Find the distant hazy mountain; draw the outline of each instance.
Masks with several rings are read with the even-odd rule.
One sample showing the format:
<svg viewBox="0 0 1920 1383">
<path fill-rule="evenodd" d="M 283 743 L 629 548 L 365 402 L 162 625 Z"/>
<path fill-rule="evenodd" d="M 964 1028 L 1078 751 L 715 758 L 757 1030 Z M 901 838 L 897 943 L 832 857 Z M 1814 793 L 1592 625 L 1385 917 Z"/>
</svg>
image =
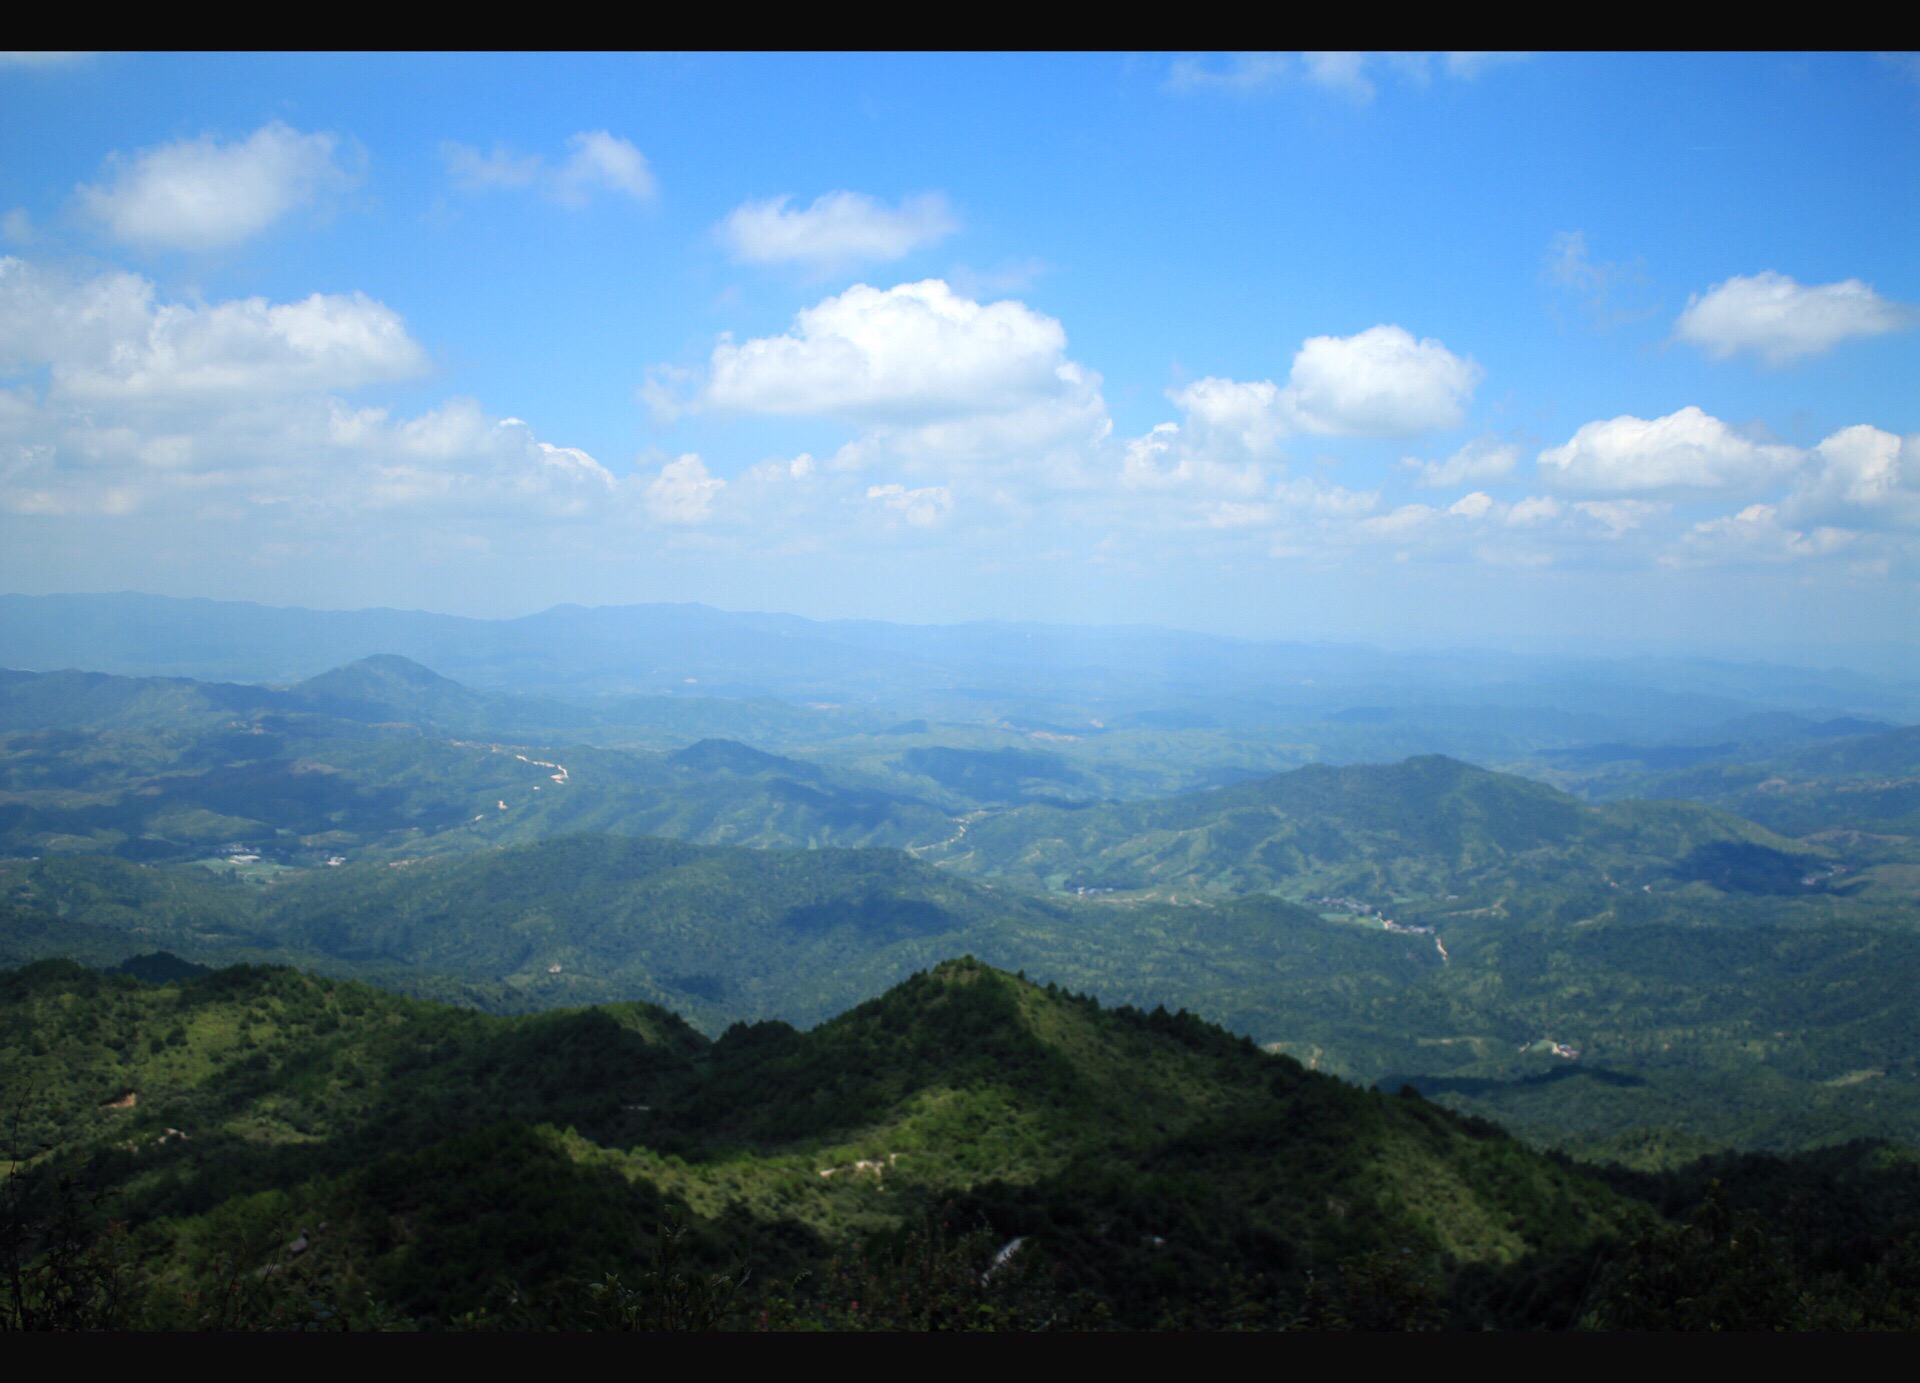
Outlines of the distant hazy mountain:
<svg viewBox="0 0 1920 1383">
<path fill-rule="evenodd" d="M 1415 707 L 1600 717 L 1631 733 L 1661 735 L 1768 709 L 1920 715 L 1920 687 L 1835 669 L 1811 670 L 1688 659 L 1580 660 L 1484 652 L 1392 653 L 1366 647 L 1255 641 L 1144 627 L 1091 628 L 1000 623 L 918 626 L 722 611 L 701 605 L 561 606 L 520 619 L 482 620 L 395 610 L 329 611 L 127 594 L 0 597 L 0 667 L 293 683 L 377 654 L 398 654 L 476 688 L 586 697 L 633 693 L 870 702 L 960 710 L 992 704 L 1005 712 L 1030 703 L 1039 719 L 1077 709 L 1083 730 L 1089 714 L 1201 718 L 1219 723 L 1274 715 L 1388 717 Z M 1570 738 L 1603 738 L 1592 726 Z"/>
</svg>

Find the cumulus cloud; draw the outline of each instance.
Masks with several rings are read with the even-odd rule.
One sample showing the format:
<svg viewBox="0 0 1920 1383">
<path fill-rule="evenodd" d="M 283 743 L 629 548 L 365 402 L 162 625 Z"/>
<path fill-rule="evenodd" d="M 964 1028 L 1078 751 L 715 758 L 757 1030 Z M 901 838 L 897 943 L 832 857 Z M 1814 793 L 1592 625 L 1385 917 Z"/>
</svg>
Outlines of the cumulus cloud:
<svg viewBox="0 0 1920 1383">
<path fill-rule="evenodd" d="M 1751 277 L 1735 276 L 1691 298 L 1675 324 L 1675 337 L 1696 345 L 1718 360 L 1749 351 L 1774 367 L 1826 352 L 1845 341 L 1884 334 L 1912 327 L 1920 318 L 1913 307 L 1887 300 L 1859 279 L 1814 286 L 1803 285 L 1788 276 L 1769 271 Z"/>
<path fill-rule="evenodd" d="M 289 213 L 354 181 L 335 159 L 341 142 L 329 133 L 303 134 L 276 120 L 243 140 L 223 143 L 209 136 L 165 144 L 129 158 L 117 155 L 109 160 L 107 181 L 78 188 L 79 206 L 118 240 L 140 246 L 197 251 L 225 248 L 260 234 Z"/>
<path fill-rule="evenodd" d="M 1334 435 L 1399 436 L 1459 425 L 1483 371 L 1475 362 L 1455 356 L 1438 339 L 1417 339 L 1400 326 L 1378 325 L 1350 337 L 1320 336 L 1306 340 L 1294 360 L 1286 393 L 1287 403 L 1305 430 Z"/>
<path fill-rule="evenodd" d="M 1469 442 L 1443 461 L 1424 461 L 1410 457 L 1403 460 L 1402 465 L 1417 472 L 1417 484 L 1429 488 L 1441 488 L 1467 484 L 1497 482 L 1510 476 L 1517 466 L 1520 454 L 1519 446 L 1491 437 L 1481 437 Z"/>
<path fill-rule="evenodd" d="M 0 390 L 0 507 L 17 514 L 83 515 L 296 512 L 309 515 L 398 511 L 419 514 L 578 518 L 620 503 L 622 487 L 588 452 L 544 441 L 519 419 L 490 417 L 473 399 L 454 399 L 412 418 L 352 405 L 341 397 L 365 386 L 419 376 L 429 363 L 397 312 L 363 295 L 317 295 L 289 304 L 250 299 L 210 303 L 168 302 L 141 276 L 116 271 L 75 281 L 14 258 L 0 258 L 0 376 L 29 375 L 25 383 Z"/>
<path fill-rule="evenodd" d="M 1280 387 L 1269 381 L 1243 382 L 1208 376 L 1168 395 L 1185 415 L 1184 431 L 1192 444 L 1210 454 L 1256 458 L 1273 454 L 1295 425 L 1294 414 Z"/>
<path fill-rule="evenodd" d="M 1097 378 L 1068 359 L 1062 324 L 1013 300 L 983 304 L 956 294 L 941 280 L 933 279 L 882 290 L 860 284 L 798 313 L 788 334 L 736 343 L 725 339 L 713 351 L 698 405 L 720 411 L 797 416 L 828 415 L 869 424 L 926 423 L 975 415 L 1012 413 L 1037 401 L 1083 395 L 1097 387 Z"/>
<path fill-rule="evenodd" d="M 489 515 L 541 515 L 554 518 L 582 518 L 602 511 L 615 496 L 619 482 L 600 462 L 581 449 L 557 446 L 539 439 L 529 425 L 518 418 L 490 418 L 476 400 L 459 397 L 414 418 L 394 420 L 383 410 L 353 410 L 331 403 L 327 443 L 336 461 L 359 470 L 358 482 L 342 500 L 350 507 Z"/>
<path fill-rule="evenodd" d="M 714 501 L 727 484 L 725 480 L 711 475 L 699 455 L 687 454 L 667 463 L 645 486 L 644 502 L 649 515 L 660 522 L 684 526 L 697 525 L 711 518 Z"/>
<path fill-rule="evenodd" d="M 1808 468 L 1786 504 L 1787 516 L 1795 522 L 1833 520 L 1861 526 L 1920 528 L 1920 435 L 1900 436 L 1865 424 L 1837 431 L 1814 447 Z"/>
<path fill-rule="evenodd" d="M 153 283 L 137 275 L 117 271 L 77 282 L 46 273 L 19 258 L 0 257 L 0 370 L 49 369 L 55 394 L 80 401 L 141 400 L 159 404 L 200 400 L 213 395 L 240 396 L 351 388 L 418 376 L 428 368 L 428 357 L 396 311 L 363 295 L 313 295 L 299 302 L 276 304 L 259 297 L 208 305 L 159 302 Z"/>
<path fill-rule="evenodd" d="M 469 145 L 447 140 L 440 148 L 449 173 L 457 185 L 468 191 L 535 189 L 550 200 L 571 209 L 581 209 L 600 194 L 613 194 L 644 202 L 657 196 L 657 183 L 646 157 L 634 144 L 603 129 L 579 132 L 569 137 L 566 157 L 554 165 L 539 155 L 519 155 L 498 144 L 486 155 Z"/>
<path fill-rule="evenodd" d="M 1439 340 L 1417 339 L 1398 325 L 1379 325 L 1349 337 L 1320 336 L 1306 340 L 1296 355 L 1286 384 L 1206 377 L 1168 395 L 1185 414 L 1189 443 L 1216 455 L 1255 457 L 1273 455 L 1284 437 L 1299 433 L 1358 436 L 1401 436 L 1460 424 L 1482 372 L 1477 364 L 1454 355 Z"/>
<path fill-rule="evenodd" d="M 937 242 L 958 230 L 958 222 L 942 194 L 930 193 L 905 198 L 895 207 L 855 191 L 834 191 L 819 197 L 807 209 L 790 209 L 788 195 L 741 205 L 728 215 L 717 232 L 735 261 L 762 264 L 795 264 L 821 271 L 862 263 L 892 262 L 923 246 Z"/>
<path fill-rule="evenodd" d="M 172 422 L 117 410 L 40 407 L 25 445 L 0 445 L 0 506 L 17 513 L 191 515 L 297 512 L 322 523 L 346 515 L 405 514 L 420 517 L 579 519 L 599 513 L 620 499 L 617 479 L 586 452 L 545 442 L 519 419 L 491 417 L 472 399 L 455 399 L 417 416 L 397 419 L 384 409 L 352 407 L 336 397 L 305 395 L 251 403 L 228 401 Z"/>
<path fill-rule="evenodd" d="M 1758 490 L 1783 478 L 1799 466 L 1803 454 L 1795 447 L 1753 441 L 1693 405 L 1653 421 L 1627 415 L 1583 425 L 1565 445 L 1542 452 L 1537 460 L 1541 474 L 1558 489 L 1606 494 Z"/>
</svg>

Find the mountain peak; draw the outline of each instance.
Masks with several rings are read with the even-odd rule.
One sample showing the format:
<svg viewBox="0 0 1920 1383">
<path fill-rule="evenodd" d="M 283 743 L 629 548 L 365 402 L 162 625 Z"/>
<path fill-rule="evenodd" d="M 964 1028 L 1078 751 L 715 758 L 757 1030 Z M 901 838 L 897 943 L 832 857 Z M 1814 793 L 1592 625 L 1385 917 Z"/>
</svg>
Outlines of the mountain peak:
<svg viewBox="0 0 1920 1383">
<path fill-rule="evenodd" d="M 310 679 L 304 685 L 310 686 L 349 679 L 362 684 L 401 684 L 411 688 L 455 687 L 459 685 L 428 667 L 402 655 L 385 653 L 370 655 Z"/>
<path fill-rule="evenodd" d="M 797 767 L 792 760 L 756 749 L 738 741 L 722 738 L 705 738 L 668 756 L 671 763 L 702 771 L 750 774 Z"/>
</svg>

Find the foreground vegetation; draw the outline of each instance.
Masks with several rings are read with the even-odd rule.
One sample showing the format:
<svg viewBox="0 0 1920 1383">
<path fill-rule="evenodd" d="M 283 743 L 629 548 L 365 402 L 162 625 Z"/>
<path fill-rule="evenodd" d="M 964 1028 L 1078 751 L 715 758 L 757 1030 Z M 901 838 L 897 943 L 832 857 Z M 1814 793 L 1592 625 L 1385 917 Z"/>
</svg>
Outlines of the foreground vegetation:
<svg viewBox="0 0 1920 1383">
<path fill-rule="evenodd" d="M 1914 1324 L 1920 1171 L 1910 1157 L 1869 1147 L 1798 1161 L 1749 1157 L 1665 1175 L 1584 1172 L 1533 1152 L 1492 1125 L 1310 1072 L 1183 1014 L 1117 1010 L 966 961 L 944 964 L 806 1034 L 777 1023 L 735 1027 L 714 1042 L 645 1004 L 498 1019 L 282 969 L 243 967 L 156 983 L 52 961 L 0 976 L 0 1080 L 12 1097 L 12 1165 L 0 1210 L 11 1326 L 569 1328 L 1504 1327 Z M 179 964 L 150 958 L 135 968 L 158 977 Z"/>
</svg>

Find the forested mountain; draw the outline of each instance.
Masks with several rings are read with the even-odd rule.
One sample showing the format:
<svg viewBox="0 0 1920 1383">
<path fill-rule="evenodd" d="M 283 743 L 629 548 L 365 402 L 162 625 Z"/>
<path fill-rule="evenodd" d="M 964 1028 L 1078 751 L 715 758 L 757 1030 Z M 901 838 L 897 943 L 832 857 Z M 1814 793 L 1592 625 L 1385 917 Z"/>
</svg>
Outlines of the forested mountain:
<svg viewBox="0 0 1920 1383">
<path fill-rule="evenodd" d="M 872 1295 L 874 1234 L 890 1234 L 1008 1320 L 1218 1323 L 1212 1306 L 1150 1286 L 1169 1275 L 1264 1321 L 1313 1317 L 1303 1264 L 1333 1260 L 1355 1293 L 1380 1273 L 1395 1307 L 1459 1322 L 1614 1320 L 1567 1284 L 1607 1235 L 1656 1232 L 1591 1187 L 1578 1215 L 1541 1208 L 1573 1183 L 1458 1115 L 1496 1119 L 1530 1146 L 1640 1170 L 1607 1175 L 1673 1210 L 1691 1159 L 1724 1148 L 1806 1154 L 1860 1137 L 1920 1141 L 1920 936 L 1912 930 L 1914 831 L 1899 815 L 1913 732 L 1839 716 L 1750 714 L 1713 745 L 1601 743 L 1528 766 L 1587 795 L 1430 753 L 1391 763 L 1286 765 L 1324 741 L 1275 737 L 1230 705 L 1101 716 L 988 699 L 974 719 L 660 694 L 585 702 L 477 690 L 384 654 L 276 686 L 65 672 L 0 674 L 0 868 L 0 965 L 61 955 L 170 986 L 34 969 L 30 1032 L 68 1032 L 75 1013 L 149 1025 L 95 1040 L 79 1066 L 22 1036 L 61 1100 L 122 1064 L 141 1101 L 182 1100 L 138 1155 L 98 1141 L 129 1118 L 108 1094 L 36 1116 L 53 1159 L 133 1198 L 153 1281 L 204 1281 L 208 1234 L 237 1243 L 273 1218 L 352 1225 L 349 1268 L 312 1278 L 423 1321 L 478 1308 L 503 1273 L 547 1284 L 543 1319 L 587 1320 L 565 1275 L 633 1267 L 633 1226 L 682 1205 L 695 1258 L 741 1254 L 771 1273 L 812 1268 Z M 1327 735 L 1383 744 L 1484 715 L 1364 705 L 1319 714 Z M 1045 1276 L 1003 1291 L 977 1257 L 1025 1234 L 1048 1245 Z M 297 965 L 219 982 L 252 993 L 243 1022 L 182 966 Z M 476 1213 L 503 1247 L 468 1252 L 473 1271 L 426 1271 Z M 607 1231 L 571 1260 L 533 1222 L 589 1214 Z M 525 1223 L 486 1222 L 502 1168 L 536 1191 Z M 223 1130 L 157 1182 L 127 1163 L 202 1137 L 183 1118 Z M 1266 1106 L 1282 1055 L 1309 1068 L 1310 1105 Z M 973 1217 L 958 1240 L 941 1241 L 907 1204 Z M 1355 1186 L 1369 1187 L 1372 1238 L 1340 1227 Z M 1062 992 L 1199 1019 L 1116 1018 Z M 209 1016 L 150 1031 L 160 994 Z M 979 968 L 929 970 L 957 953 L 1033 978 L 1040 990 Z M 1318 1076 L 1421 1090 L 1424 1100 L 1384 1099 Z M 1274 1153 L 1309 1129 L 1348 1152 Z M 882 1154 L 910 1153 L 926 1177 L 902 1181 Z M 818 1294 L 803 1304 L 816 1322 L 850 1319 Z M 1283 1187 L 1255 1151 L 1293 1159 Z M 638 1094 L 600 1070 L 650 1073 Z M 1605 800 L 1631 780 L 1648 798 Z"/>
<path fill-rule="evenodd" d="M 1501 884 L 1551 883 L 1565 888 L 1642 887 L 1704 851 L 1735 844 L 1801 857 L 1812 852 L 1728 814 L 1681 803 L 1586 805 L 1550 787 L 1428 755 L 1395 765 L 1336 767 L 1317 765 L 1204 793 L 1075 809 L 1032 804 L 975 822 L 960 836 L 928 854 L 961 870 L 1038 885 L 1135 889 L 1185 886 L 1215 892 L 1283 891 L 1298 898 L 1309 891 L 1436 895 Z"/>
<path fill-rule="evenodd" d="M 581 836 L 445 857 L 283 873 L 269 883 L 78 856 L 0 869 L 7 911 L 0 960 L 67 954 L 106 964 L 160 946 L 212 964 L 250 958 L 289 962 L 505 1012 L 638 998 L 670 1006 L 713 1034 L 737 1019 L 816 1023 L 957 950 L 1116 1002 L 1179 1004 L 1317 1067 L 1366 1081 L 1411 1081 L 1451 1104 L 1501 1117 L 1541 1142 L 1659 1163 L 1710 1144 L 1794 1149 L 1863 1133 L 1920 1139 L 1920 1040 L 1908 997 L 1920 979 L 1920 949 L 1907 906 L 1799 886 L 1772 895 L 1665 877 L 1657 890 L 1503 885 L 1493 896 L 1403 902 L 1385 916 L 1349 899 L 1318 912 L 1271 897 L 1043 896 L 984 886 L 896 852 L 705 847 L 645 838 Z M 1675 1137 L 1640 1147 L 1662 1128 Z"/>
<path fill-rule="evenodd" d="M 947 962 L 805 1034 L 779 1023 L 735 1027 L 711 1044 L 666 1012 L 642 1004 L 497 1019 L 278 969 L 245 967 L 193 976 L 158 955 L 136 967 L 158 983 L 51 961 L 0 976 L 0 1080 L 26 1092 L 8 1129 L 16 1160 L 0 1185 L 13 1287 L 3 1307 L 12 1326 L 684 1328 L 1512 1327 L 1911 1326 L 1920 1297 L 1905 1272 L 1920 1221 L 1920 1164 L 1893 1149 L 1860 1144 L 1816 1159 L 1711 1159 L 1674 1176 L 1584 1175 L 1413 1095 L 1360 1091 L 1179 1013 L 1110 1008 L 967 961 Z M 1790 1197 L 1798 1220 L 1766 1224 Z"/>
<path fill-rule="evenodd" d="M 0 978 L 0 1069 L 11 1089 L 35 1073 L 16 1134 L 35 1163 L 28 1192 L 48 1196 L 55 1167 L 107 1195 L 156 1294 L 145 1309 L 185 1315 L 208 1308 L 179 1293 L 231 1272 L 284 1306 L 369 1293 L 396 1314 L 442 1320 L 484 1306 L 497 1280 L 538 1292 L 560 1277 L 616 1270 L 674 1204 L 708 1256 L 735 1255 L 758 1274 L 784 1277 L 948 1206 L 1030 1256 L 1019 1283 L 1121 1325 L 1224 1324 L 1228 1284 L 1270 1315 L 1299 1307 L 1309 1268 L 1382 1252 L 1406 1256 L 1405 1278 L 1474 1321 L 1527 1311 L 1523 1285 L 1564 1262 L 1569 1277 L 1645 1214 L 1486 1125 L 1463 1122 L 1422 1102 L 1361 1092 L 1183 1016 L 1112 1010 L 965 961 L 942 965 L 806 1034 L 780 1025 L 735 1028 L 712 1046 L 661 1010 L 637 1006 L 497 1020 L 277 970 L 239 969 L 154 987 L 48 963 Z M 802 1309 L 829 1314 L 850 1309 L 830 1276 L 801 1296 Z M 1535 1303 L 1543 1323 L 1563 1323 L 1579 1301 Z"/>
<path fill-rule="evenodd" d="M 1632 796 L 1660 799 L 1685 799 L 1716 805 L 1794 837 L 1819 837 L 1824 831 L 1887 837 L 1876 844 L 1896 845 L 1920 832 L 1920 726 L 1893 727 L 1855 724 L 1849 734 L 1759 746 L 1711 746 L 1679 761 L 1609 759 L 1600 772 L 1566 784 L 1596 798 Z"/>
</svg>

